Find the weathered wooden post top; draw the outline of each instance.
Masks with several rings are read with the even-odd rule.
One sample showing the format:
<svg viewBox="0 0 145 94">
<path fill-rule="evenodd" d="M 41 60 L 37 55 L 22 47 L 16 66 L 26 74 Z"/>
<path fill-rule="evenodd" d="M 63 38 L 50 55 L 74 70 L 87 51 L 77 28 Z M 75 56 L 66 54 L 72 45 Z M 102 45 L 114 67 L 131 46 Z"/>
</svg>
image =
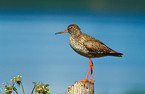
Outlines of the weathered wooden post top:
<svg viewBox="0 0 145 94">
<path fill-rule="evenodd" d="M 74 85 L 69 85 L 68 88 L 68 94 L 94 94 L 94 83 L 92 82 L 87 82 L 89 81 L 85 82 L 85 85 L 84 82 L 78 81 L 76 81 Z"/>
</svg>

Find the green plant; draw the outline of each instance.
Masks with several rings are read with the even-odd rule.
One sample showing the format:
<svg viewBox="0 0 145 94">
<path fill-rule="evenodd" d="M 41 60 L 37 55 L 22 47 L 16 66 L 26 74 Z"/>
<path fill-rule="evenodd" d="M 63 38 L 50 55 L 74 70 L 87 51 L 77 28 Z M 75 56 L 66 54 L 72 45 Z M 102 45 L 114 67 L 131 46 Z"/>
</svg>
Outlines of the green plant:
<svg viewBox="0 0 145 94">
<path fill-rule="evenodd" d="M 35 81 L 34 83 L 33 81 L 34 87 L 31 93 L 32 94 L 33 94 L 34 89 L 35 90 L 35 94 L 50 94 L 51 92 L 48 87 L 50 85 L 48 84 L 43 84 L 41 81 L 40 85 L 38 82 L 38 85 Z"/>
<path fill-rule="evenodd" d="M 7 83 L 2 83 L 2 85 L 4 85 L 0 90 L 0 92 L 1 90 L 3 94 L 5 93 L 6 94 L 12 94 L 14 92 L 17 94 L 18 94 L 18 93 L 17 89 L 15 85 L 16 83 L 18 88 L 19 87 L 21 86 L 23 93 L 24 94 L 25 94 L 24 88 L 21 80 L 22 78 L 22 76 L 18 75 L 17 77 L 13 77 L 15 78 L 10 80 L 11 82 L 10 83 L 6 82 Z M 38 82 L 38 85 L 35 81 L 34 83 L 33 81 L 34 87 L 32 90 L 31 94 L 33 94 L 33 93 L 35 89 L 35 94 L 50 94 L 51 92 L 48 87 L 50 85 L 48 84 L 43 84 L 42 81 L 40 85 Z"/>
</svg>

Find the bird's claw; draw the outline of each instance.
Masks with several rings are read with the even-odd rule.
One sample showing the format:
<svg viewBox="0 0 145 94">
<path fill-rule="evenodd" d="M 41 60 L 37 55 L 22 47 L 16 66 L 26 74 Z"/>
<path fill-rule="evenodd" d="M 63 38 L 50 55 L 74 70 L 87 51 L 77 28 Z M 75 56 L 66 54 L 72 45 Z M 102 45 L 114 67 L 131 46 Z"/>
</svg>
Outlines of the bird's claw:
<svg viewBox="0 0 145 94">
<path fill-rule="evenodd" d="M 90 80 L 88 81 L 90 82 L 94 81 L 96 80 L 92 79 Z"/>
<path fill-rule="evenodd" d="M 93 79 L 89 80 L 81 80 L 77 82 L 84 82 L 84 84 L 87 82 L 91 82 L 96 80 Z"/>
</svg>

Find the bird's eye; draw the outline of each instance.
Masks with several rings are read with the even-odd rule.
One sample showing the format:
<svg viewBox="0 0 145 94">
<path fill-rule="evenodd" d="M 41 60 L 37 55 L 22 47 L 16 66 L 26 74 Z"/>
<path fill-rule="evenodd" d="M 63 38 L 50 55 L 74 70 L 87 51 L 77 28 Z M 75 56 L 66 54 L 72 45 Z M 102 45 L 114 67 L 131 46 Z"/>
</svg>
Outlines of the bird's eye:
<svg viewBox="0 0 145 94">
<path fill-rule="evenodd" d="M 74 26 L 70 26 L 69 29 L 72 29 L 73 27 Z"/>
</svg>

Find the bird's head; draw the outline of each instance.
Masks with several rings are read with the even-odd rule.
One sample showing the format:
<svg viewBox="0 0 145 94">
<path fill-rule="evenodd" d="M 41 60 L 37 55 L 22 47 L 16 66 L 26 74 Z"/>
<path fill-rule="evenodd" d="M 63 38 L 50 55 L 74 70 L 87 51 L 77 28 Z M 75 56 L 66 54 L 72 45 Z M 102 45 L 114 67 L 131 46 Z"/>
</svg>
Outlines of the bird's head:
<svg viewBox="0 0 145 94">
<path fill-rule="evenodd" d="M 54 33 L 57 34 L 63 33 L 67 32 L 71 34 L 77 35 L 81 33 L 79 26 L 75 24 L 72 24 L 68 26 L 66 30 L 60 32 Z"/>
</svg>

